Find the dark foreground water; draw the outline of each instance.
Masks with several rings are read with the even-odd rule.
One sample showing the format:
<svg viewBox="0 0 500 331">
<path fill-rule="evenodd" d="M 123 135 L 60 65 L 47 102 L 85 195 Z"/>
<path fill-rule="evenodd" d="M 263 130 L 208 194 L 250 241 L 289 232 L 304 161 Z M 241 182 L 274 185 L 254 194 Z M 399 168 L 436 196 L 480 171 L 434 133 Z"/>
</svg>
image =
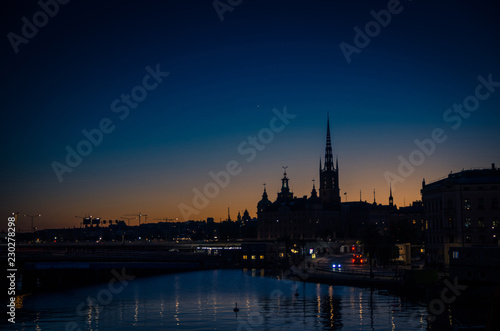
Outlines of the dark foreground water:
<svg viewBox="0 0 500 331">
<path fill-rule="evenodd" d="M 194 330 L 426 330 L 427 309 L 424 305 L 409 302 L 396 296 L 386 294 L 382 291 L 351 287 L 301 283 L 264 276 L 262 270 L 216 270 L 184 273 L 129 280 L 118 280 L 96 286 L 75 289 L 48 294 L 26 295 L 16 312 L 16 325 L 8 325 L 3 318 L 0 328 L 20 330 Z M 237 313 L 233 311 L 236 301 L 239 309 Z"/>
</svg>

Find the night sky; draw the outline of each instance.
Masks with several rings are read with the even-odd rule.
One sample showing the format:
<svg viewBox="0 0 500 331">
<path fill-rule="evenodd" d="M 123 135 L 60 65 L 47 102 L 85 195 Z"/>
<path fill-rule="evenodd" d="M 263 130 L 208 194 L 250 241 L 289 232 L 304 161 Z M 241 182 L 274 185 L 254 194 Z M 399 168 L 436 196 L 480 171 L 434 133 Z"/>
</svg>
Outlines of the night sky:
<svg viewBox="0 0 500 331">
<path fill-rule="evenodd" d="M 430 181 L 465 168 L 500 166 L 500 32 L 497 7 L 495 1 L 388 1 L 218 1 L 218 14 L 213 1 L 74 1 L 49 7 L 53 17 L 39 13 L 42 9 L 36 0 L 2 6 L 1 79 L 0 101 L 2 112 L 1 213 L 5 219 L 13 212 L 43 215 L 35 221 L 38 228 L 80 226 L 77 217 L 87 213 L 107 220 L 139 212 L 148 215 L 148 223 L 158 218 L 201 219 L 226 219 L 229 206 L 232 218 L 247 208 L 256 217 L 256 204 L 261 198 L 264 182 L 273 201 L 281 185 L 282 165 L 286 167 L 295 196 L 310 195 L 313 179 L 318 180 L 318 159 L 324 155 L 327 113 L 330 119 L 334 156 L 338 156 L 342 201 L 364 200 L 372 202 L 375 188 L 377 202 L 387 204 L 389 191 L 388 171 L 400 177 L 392 185 L 395 202 L 399 207 L 419 199 L 422 178 Z M 202 192 L 208 183 L 214 195 L 191 215 L 181 212 L 179 205 L 193 207 L 194 189 Z M 215 189 L 210 172 L 226 171 L 228 162 L 234 174 Z M 417 165 L 407 173 L 398 172 L 402 157 L 407 160 L 412 156 Z M 417 151 L 416 140 L 429 142 L 435 129 L 440 142 L 424 145 L 427 154 Z M 67 164 L 68 148 L 75 151 L 79 148 L 86 155 Z M 99 126 L 109 133 L 95 134 L 93 145 L 82 131 L 95 133 Z M 33 23 L 34 15 L 40 25 L 36 34 L 23 25 Z M 29 228 L 30 218 L 20 218 L 21 231 Z M 288 118 L 272 120 L 286 108 Z M 340 44 L 351 53 L 346 59 Z M 360 38 L 357 31 L 370 34 Z M 377 15 L 384 26 L 374 20 Z"/>
</svg>

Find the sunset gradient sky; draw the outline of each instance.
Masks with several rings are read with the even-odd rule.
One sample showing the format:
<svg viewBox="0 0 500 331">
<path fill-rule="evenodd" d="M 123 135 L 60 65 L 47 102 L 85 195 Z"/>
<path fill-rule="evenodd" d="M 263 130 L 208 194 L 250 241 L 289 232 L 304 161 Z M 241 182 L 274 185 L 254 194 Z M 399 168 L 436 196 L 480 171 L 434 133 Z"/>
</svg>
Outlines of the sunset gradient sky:
<svg viewBox="0 0 500 331">
<path fill-rule="evenodd" d="M 475 93 L 481 77 L 500 82 L 500 27 L 495 2 L 438 1 L 400 1 L 397 13 L 347 62 L 339 45 L 344 42 L 355 46 L 355 26 L 364 31 L 366 24 L 375 19 L 370 12 L 389 9 L 395 2 L 381 1 L 243 1 L 220 18 L 211 1 L 72 1 L 59 7 L 57 13 L 15 52 L 8 36 L 10 32 L 22 36 L 23 16 L 33 23 L 33 15 L 42 10 L 36 0 L 2 6 L 1 78 L 0 102 L 2 106 L 1 212 L 5 220 L 13 212 L 43 215 L 34 221 L 39 228 L 80 226 L 77 217 L 87 213 L 105 219 L 117 219 L 126 214 L 143 212 L 151 223 L 157 218 L 183 218 L 179 204 L 193 206 L 193 189 L 201 190 L 213 180 L 208 173 L 224 170 L 229 161 L 237 161 L 240 170 L 218 194 L 188 219 L 226 219 L 229 206 L 232 218 L 247 208 L 256 217 L 256 204 L 261 198 L 264 182 L 273 201 L 280 186 L 283 166 L 288 166 L 289 183 L 296 196 L 310 195 L 313 179 L 318 179 L 318 159 L 324 155 L 327 112 L 330 118 L 334 154 L 339 160 L 342 201 L 358 201 L 360 189 L 364 200 L 373 202 L 373 188 L 378 202 L 387 204 L 390 187 L 383 174 L 388 171 L 398 174 L 399 155 L 407 159 L 417 147 L 414 141 L 430 138 L 434 129 L 441 128 L 447 137 L 404 181 L 393 184 L 394 202 L 399 206 L 420 199 L 421 179 L 429 181 L 466 168 L 500 166 L 500 87 L 481 88 L 482 95 L 489 93 L 459 126 L 445 113 Z M 112 128 L 82 161 L 59 180 L 52 166 L 55 161 L 65 165 L 68 145 L 74 149 L 86 138 L 82 131 L 96 129 L 104 118 Z M 270 126 L 270 120 L 284 109 L 297 116 L 272 137 L 250 162 L 237 147 Z M 122 94 L 130 94 L 156 66 L 169 76 L 146 79 L 147 95 L 124 115 Z M 21 231 L 29 228 L 30 218 L 20 218 Z"/>
</svg>

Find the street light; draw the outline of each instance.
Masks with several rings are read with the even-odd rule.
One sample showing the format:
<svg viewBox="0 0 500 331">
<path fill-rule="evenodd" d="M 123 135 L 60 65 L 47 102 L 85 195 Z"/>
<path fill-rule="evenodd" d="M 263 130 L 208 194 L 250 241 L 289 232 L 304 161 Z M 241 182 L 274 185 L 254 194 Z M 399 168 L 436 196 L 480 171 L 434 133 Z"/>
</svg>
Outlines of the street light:
<svg viewBox="0 0 500 331">
<path fill-rule="evenodd" d="M 31 227 L 33 234 L 34 232 L 33 219 L 36 217 L 40 217 L 41 215 L 42 214 L 32 215 L 26 215 L 26 214 L 23 216 L 27 217 L 31 217 Z"/>
</svg>

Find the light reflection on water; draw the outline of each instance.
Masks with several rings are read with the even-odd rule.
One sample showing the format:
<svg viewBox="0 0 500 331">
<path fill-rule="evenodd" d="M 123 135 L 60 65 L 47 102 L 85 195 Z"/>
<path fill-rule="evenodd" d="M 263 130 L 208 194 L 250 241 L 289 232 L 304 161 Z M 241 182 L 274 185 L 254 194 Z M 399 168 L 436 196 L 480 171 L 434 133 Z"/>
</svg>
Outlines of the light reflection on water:
<svg viewBox="0 0 500 331">
<path fill-rule="evenodd" d="M 408 302 L 396 296 L 382 294 L 378 291 L 362 288 L 303 283 L 263 276 L 260 271 L 224 270 L 183 273 L 131 280 L 121 293 L 113 294 L 111 299 L 101 295 L 101 302 L 97 299 L 99 291 L 106 288 L 106 284 L 49 294 L 25 296 L 23 308 L 17 311 L 17 330 L 63 330 L 69 325 L 69 329 L 94 330 L 179 330 L 426 330 L 426 306 Z M 239 313 L 232 312 L 237 301 Z M 0 328 L 9 327 L 3 323 Z"/>
</svg>

